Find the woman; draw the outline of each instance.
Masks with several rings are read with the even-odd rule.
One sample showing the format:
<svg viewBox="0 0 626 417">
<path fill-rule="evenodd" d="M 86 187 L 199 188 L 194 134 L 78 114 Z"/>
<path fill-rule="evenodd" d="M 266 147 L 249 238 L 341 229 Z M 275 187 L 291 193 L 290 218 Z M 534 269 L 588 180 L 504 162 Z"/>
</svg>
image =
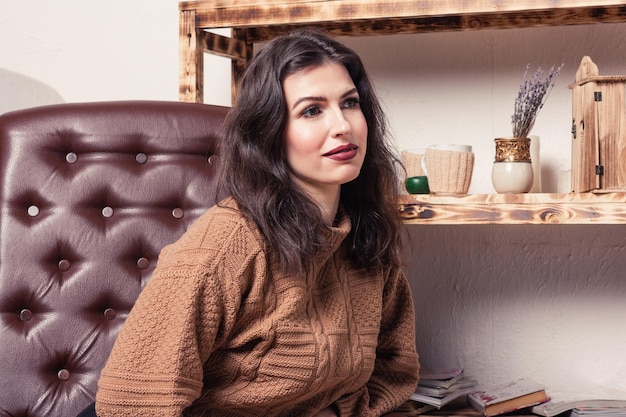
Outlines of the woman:
<svg viewBox="0 0 626 417">
<path fill-rule="evenodd" d="M 220 191 L 230 196 L 206 212 L 178 241 L 162 250 L 157 268 L 126 321 L 101 376 L 96 401 L 97 416 L 382 416 L 403 403 L 415 389 L 419 369 L 415 345 L 413 306 L 410 291 L 400 267 L 399 231 L 401 224 L 394 202 L 396 185 L 395 160 L 385 142 L 385 119 L 358 55 L 335 40 L 317 31 L 298 31 L 270 41 L 252 61 L 241 83 L 240 94 L 225 123 L 226 139 L 222 146 Z"/>
</svg>

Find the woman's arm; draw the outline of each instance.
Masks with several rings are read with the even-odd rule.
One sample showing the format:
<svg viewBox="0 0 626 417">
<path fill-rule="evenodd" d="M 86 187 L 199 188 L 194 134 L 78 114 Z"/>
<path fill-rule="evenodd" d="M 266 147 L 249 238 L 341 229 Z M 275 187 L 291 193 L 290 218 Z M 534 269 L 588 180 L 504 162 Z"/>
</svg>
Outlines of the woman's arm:
<svg viewBox="0 0 626 417">
<path fill-rule="evenodd" d="M 157 270 L 140 295 L 120 333 L 98 383 L 99 388 L 96 398 L 96 409 L 99 417 L 115 415 L 154 416 L 180 416 L 183 410 L 199 397 L 202 389 L 202 359 L 199 353 L 210 351 L 222 314 L 220 301 L 210 279 L 203 286 L 193 268 L 167 268 Z M 204 306 L 215 303 L 212 311 L 208 311 Z M 207 335 L 199 338 L 200 328 Z"/>
<path fill-rule="evenodd" d="M 241 295 L 250 278 L 245 272 L 248 265 L 257 259 L 253 253 L 231 251 L 232 245 L 240 245 L 240 240 L 247 237 L 245 229 L 237 218 L 222 210 L 219 214 L 201 217 L 179 241 L 163 250 L 151 279 L 140 295 L 120 333 L 106 365 L 102 371 L 96 398 L 96 411 L 100 417 L 116 415 L 151 416 L 178 416 L 200 396 L 203 386 L 203 367 L 209 357 L 233 328 Z M 218 235 L 222 238 L 206 238 Z"/>
</svg>

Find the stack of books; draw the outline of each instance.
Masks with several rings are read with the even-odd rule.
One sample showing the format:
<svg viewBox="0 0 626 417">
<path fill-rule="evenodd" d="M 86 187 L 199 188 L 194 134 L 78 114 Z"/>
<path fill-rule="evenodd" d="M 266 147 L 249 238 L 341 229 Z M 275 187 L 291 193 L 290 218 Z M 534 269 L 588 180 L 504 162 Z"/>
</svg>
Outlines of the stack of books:
<svg viewBox="0 0 626 417">
<path fill-rule="evenodd" d="M 399 411 L 408 416 L 416 416 L 449 405 L 445 412 L 469 405 L 485 417 L 500 417 L 504 414 L 533 414 L 539 417 L 626 417 L 626 391 L 622 391 L 595 387 L 587 387 L 579 392 L 566 393 L 560 392 L 548 392 L 543 385 L 528 378 L 521 378 L 485 387 L 478 385 L 476 380 L 463 374 L 463 370 L 455 368 L 440 370 L 420 370 L 420 380 L 415 392 Z"/>
<path fill-rule="evenodd" d="M 476 390 L 477 382 L 474 378 L 464 375 L 463 369 L 456 368 L 451 369 L 433 370 L 425 369 L 420 371 L 420 379 L 416 391 L 410 398 L 413 401 L 428 405 L 431 409 L 435 408 L 439 409 L 449 403 L 460 398 L 464 398 L 469 394 Z"/>
</svg>

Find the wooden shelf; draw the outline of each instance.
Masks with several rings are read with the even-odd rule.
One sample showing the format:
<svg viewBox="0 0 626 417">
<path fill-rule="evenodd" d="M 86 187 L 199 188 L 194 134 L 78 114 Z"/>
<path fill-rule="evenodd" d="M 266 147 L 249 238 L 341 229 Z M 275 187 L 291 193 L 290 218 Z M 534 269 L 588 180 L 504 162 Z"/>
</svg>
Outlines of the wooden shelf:
<svg viewBox="0 0 626 417">
<path fill-rule="evenodd" d="M 232 61 L 232 90 L 235 97 L 238 82 L 252 56 L 253 44 L 269 40 L 296 27 L 313 26 L 322 28 L 337 36 L 358 36 L 434 32 L 620 22 L 626 22 L 626 0 L 478 0 L 469 2 L 464 0 L 432 1 L 394 0 L 204 0 L 179 2 L 180 33 L 180 101 L 203 102 L 203 54 L 209 53 L 228 58 Z M 462 197 L 420 196 L 403 196 L 399 202 L 406 224 L 611 224 L 626 223 L 626 192 L 610 193 L 494 195 L 470 195 Z M 208 30 L 232 27 L 232 37 L 220 36 Z"/>
<path fill-rule="evenodd" d="M 499 1 L 487 0 L 466 1 L 462 0 L 434 1 L 394 0 L 206 0 L 179 2 L 180 24 L 180 73 L 179 77 L 181 101 L 203 102 L 203 53 L 211 53 L 232 59 L 233 95 L 236 95 L 236 84 L 252 55 L 252 43 L 266 41 L 295 27 L 314 26 L 322 28 L 337 36 L 355 36 L 454 31 L 619 22 L 626 22 L 626 0 L 617 1 L 597 0 L 503 0 Z M 206 30 L 218 28 L 233 28 L 232 37 L 219 36 Z"/>
<path fill-rule="evenodd" d="M 626 192 L 621 192 L 608 193 L 531 194 L 508 194 L 453 196 L 419 195 L 402 195 L 399 203 L 405 224 L 572 224 L 626 224 Z"/>
</svg>

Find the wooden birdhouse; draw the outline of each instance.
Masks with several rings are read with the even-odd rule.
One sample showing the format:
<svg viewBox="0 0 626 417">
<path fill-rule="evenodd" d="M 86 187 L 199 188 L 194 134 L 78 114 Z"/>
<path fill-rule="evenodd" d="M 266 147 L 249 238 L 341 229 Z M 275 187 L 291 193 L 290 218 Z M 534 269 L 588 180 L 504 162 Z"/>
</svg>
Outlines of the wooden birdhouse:
<svg viewBox="0 0 626 417">
<path fill-rule="evenodd" d="M 597 65 L 586 55 L 582 60 L 576 74 L 575 83 L 569 86 L 573 90 L 572 161 L 572 187 L 574 192 L 585 192 L 599 190 L 608 192 L 613 191 L 626 191 L 626 118 L 625 95 L 626 76 L 600 76 Z"/>
</svg>

